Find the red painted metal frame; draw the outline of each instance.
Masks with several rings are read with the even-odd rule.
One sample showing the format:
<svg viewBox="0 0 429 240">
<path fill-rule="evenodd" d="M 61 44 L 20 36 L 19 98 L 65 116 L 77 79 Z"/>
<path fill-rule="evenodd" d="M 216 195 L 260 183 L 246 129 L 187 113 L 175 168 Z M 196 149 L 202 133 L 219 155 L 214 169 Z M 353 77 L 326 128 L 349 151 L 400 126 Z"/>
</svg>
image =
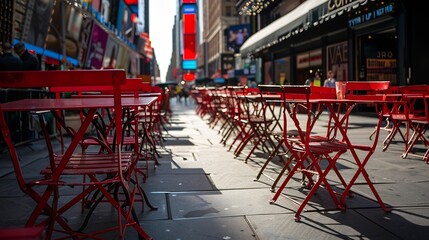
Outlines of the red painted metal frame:
<svg viewBox="0 0 429 240">
<path fill-rule="evenodd" d="M 270 202 L 274 203 L 282 193 L 287 196 L 283 191 L 291 179 L 294 174 L 299 173 L 303 174 L 307 182 L 305 185 L 309 190 L 305 198 L 299 202 L 290 198 L 299 205 L 295 215 L 295 220 L 300 221 L 300 215 L 304 208 L 321 185 L 326 189 L 337 207 L 342 210 L 346 210 L 346 197 L 351 195 L 351 188 L 359 176 L 363 176 L 382 209 L 387 212 L 391 210 L 384 204 L 372 183 L 365 169 L 365 166 L 374 152 L 377 145 L 382 118 L 381 109 L 386 102 L 382 96 L 371 96 L 365 95 L 363 100 L 358 98 L 340 100 L 336 99 L 319 97 L 314 100 L 311 96 L 311 88 L 307 86 L 280 86 L 285 107 L 283 111 L 285 143 L 291 154 L 288 165 L 295 160 L 295 164 L 289 172 Z M 349 117 L 356 105 L 369 103 L 375 104 L 376 112 L 379 117 L 377 123 L 377 130 L 372 143 L 367 145 L 353 143 L 347 134 Z M 336 167 L 336 161 L 346 152 L 350 152 L 354 161 L 358 167 L 353 177 L 348 180 L 344 179 Z M 325 109 L 329 110 L 329 120 L 325 135 L 316 136 L 312 132 L 321 114 Z M 333 169 L 345 189 L 341 193 L 337 193 L 330 185 L 327 178 L 328 173 Z M 291 137 L 288 134 L 291 125 L 295 125 L 298 135 Z M 327 160 L 328 164 L 323 170 L 320 164 L 321 160 Z M 300 120 L 299 116 L 300 111 L 304 111 L 305 120 Z M 294 124 L 290 125 L 288 125 L 288 119 L 292 120 Z M 345 109 L 344 114 L 339 110 Z M 319 176 L 314 180 L 313 175 Z M 317 109 L 315 113 L 312 109 Z M 358 155 L 358 151 L 363 153 Z M 314 104 L 317 108 L 313 108 Z"/>
<path fill-rule="evenodd" d="M 130 155 L 121 154 L 122 138 L 122 128 L 121 124 L 116 124 L 116 146 L 114 155 L 107 153 L 105 160 L 110 164 L 108 169 L 97 168 L 92 171 L 86 166 L 82 172 L 72 166 L 74 157 L 73 152 L 85 132 L 98 108 L 113 107 L 116 113 L 114 121 L 118 123 L 122 122 L 122 106 L 140 106 L 151 103 L 154 99 L 140 101 L 136 98 L 123 101 L 121 95 L 121 84 L 124 84 L 126 76 L 125 71 L 121 70 L 75 70 L 71 71 L 39 71 L 17 72 L 0 72 L 0 88 L 25 88 L 73 86 L 113 86 L 113 98 L 83 99 L 26 99 L 0 104 L 0 123 L 3 136 L 10 152 L 18 182 L 22 191 L 35 200 L 37 204 L 27 222 L 26 227 L 39 226 L 47 226 L 47 238 L 51 239 L 56 222 L 64 229 L 57 231 L 77 236 L 95 236 L 106 231 L 117 230 L 120 239 L 124 239 L 125 230 L 128 226 L 132 226 L 144 240 L 152 238 L 145 232 L 132 216 L 135 193 L 136 189 L 131 189 L 128 182 L 130 171 L 126 171 L 130 166 L 132 160 Z M 66 151 L 60 158 L 51 156 L 51 162 L 44 177 L 39 180 L 26 180 L 21 169 L 19 157 L 11 138 L 9 129 L 4 118 L 4 113 L 10 111 L 28 111 L 51 110 L 55 117 L 56 110 L 69 109 L 80 109 L 88 107 L 88 114 Z M 92 233 L 75 232 L 61 215 L 88 194 L 99 189 L 117 211 L 118 225 L 113 227 Z M 59 190 L 58 188 L 64 184 L 71 185 L 88 185 L 85 191 L 80 193 L 63 206 L 58 206 Z M 120 204 L 116 198 L 103 187 L 107 184 L 120 184 L 128 201 L 126 205 Z M 92 180 L 88 183 L 66 183 L 59 179 L 64 174 L 87 174 Z M 96 178 L 96 174 L 114 172 L 115 176 L 104 181 Z M 41 185 L 47 187 L 41 195 L 33 187 Z M 38 217 L 45 214 L 51 216 L 37 223 Z M 47 203 L 53 197 L 52 204 Z"/>
</svg>

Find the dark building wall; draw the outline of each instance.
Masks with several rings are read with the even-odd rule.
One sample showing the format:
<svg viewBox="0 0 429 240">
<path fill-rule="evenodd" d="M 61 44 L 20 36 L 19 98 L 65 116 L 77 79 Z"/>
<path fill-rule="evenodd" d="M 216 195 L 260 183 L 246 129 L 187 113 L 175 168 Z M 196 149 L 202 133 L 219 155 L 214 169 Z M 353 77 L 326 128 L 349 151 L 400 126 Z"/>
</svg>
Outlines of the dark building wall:
<svg viewBox="0 0 429 240">
<path fill-rule="evenodd" d="M 404 27 L 408 29 L 409 35 L 407 47 L 409 51 L 410 55 L 409 60 L 409 66 L 411 70 L 410 84 L 429 84 L 428 73 L 427 69 L 429 65 L 429 46 L 427 38 L 424 37 L 426 29 L 425 24 L 427 21 L 427 8 L 423 7 L 420 2 L 403 0 L 398 2 L 404 6 L 403 11 L 405 11 L 406 19 L 407 23 Z"/>
</svg>

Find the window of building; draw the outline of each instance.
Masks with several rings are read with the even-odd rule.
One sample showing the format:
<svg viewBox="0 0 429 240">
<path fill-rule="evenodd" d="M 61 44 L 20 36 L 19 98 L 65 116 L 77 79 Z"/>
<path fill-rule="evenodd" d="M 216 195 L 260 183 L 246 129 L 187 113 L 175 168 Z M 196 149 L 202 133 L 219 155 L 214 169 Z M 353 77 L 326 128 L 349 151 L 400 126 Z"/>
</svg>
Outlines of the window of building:
<svg viewBox="0 0 429 240">
<path fill-rule="evenodd" d="M 231 6 L 226 6 L 225 9 L 225 15 L 228 16 L 233 16 L 232 11 L 232 10 Z"/>
</svg>

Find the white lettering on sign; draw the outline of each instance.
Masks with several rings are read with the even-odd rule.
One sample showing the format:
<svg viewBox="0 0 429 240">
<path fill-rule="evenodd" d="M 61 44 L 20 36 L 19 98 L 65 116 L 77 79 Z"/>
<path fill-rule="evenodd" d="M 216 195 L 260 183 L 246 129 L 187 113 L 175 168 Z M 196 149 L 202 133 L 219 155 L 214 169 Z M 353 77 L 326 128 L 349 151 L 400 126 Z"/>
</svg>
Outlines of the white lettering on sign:
<svg viewBox="0 0 429 240">
<path fill-rule="evenodd" d="M 347 22 L 349 22 L 349 27 L 351 27 L 359 24 L 362 23 L 361 18 L 362 17 L 356 17 L 352 19 L 351 19 Z"/>
<path fill-rule="evenodd" d="M 331 65 L 343 63 L 347 63 L 348 61 L 348 47 L 347 43 L 342 43 L 344 44 L 338 44 L 334 46 L 330 47 L 327 48 L 328 60 L 328 64 Z"/>
<path fill-rule="evenodd" d="M 377 58 L 393 58 L 393 52 L 389 51 L 388 52 L 382 51 L 378 51 L 377 54 Z"/>
<path fill-rule="evenodd" d="M 339 9 L 348 6 L 346 5 L 351 5 L 351 4 L 356 2 L 358 0 L 329 0 L 328 3 L 328 10 L 331 11 Z M 366 5 L 368 1 L 374 2 L 378 0 L 359 0 L 361 6 Z"/>
<path fill-rule="evenodd" d="M 334 11 L 332 10 L 338 9 L 354 2 L 354 0 L 329 0 L 328 3 L 328 10 L 330 11 Z"/>
<path fill-rule="evenodd" d="M 352 27 L 362 23 L 367 22 L 371 20 L 375 19 L 384 15 L 389 14 L 394 12 L 394 6 L 391 4 L 384 6 L 369 12 L 364 13 L 361 15 L 348 20 L 349 27 Z"/>
</svg>

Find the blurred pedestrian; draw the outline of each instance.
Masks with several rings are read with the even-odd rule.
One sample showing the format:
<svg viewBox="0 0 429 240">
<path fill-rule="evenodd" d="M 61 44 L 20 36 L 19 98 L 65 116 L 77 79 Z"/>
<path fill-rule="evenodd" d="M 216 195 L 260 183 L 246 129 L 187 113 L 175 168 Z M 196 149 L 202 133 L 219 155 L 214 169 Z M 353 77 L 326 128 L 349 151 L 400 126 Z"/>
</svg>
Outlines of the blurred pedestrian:
<svg viewBox="0 0 429 240">
<path fill-rule="evenodd" d="M 178 84 L 175 89 L 176 97 L 177 102 L 181 102 L 182 96 L 182 86 L 179 84 Z"/>
<path fill-rule="evenodd" d="M 21 59 L 23 63 L 23 67 L 22 70 L 29 70 L 27 71 L 36 70 L 40 70 L 39 60 L 38 59 L 36 55 L 29 52 L 26 48 L 24 43 L 20 42 L 14 45 L 14 47 L 15 51 Z"/>
<path fill-rule="evenodd" d="M 25 112 L 11 112 L 6 114 L 6 118 L 8 122 L 10 128 L 15 130 L 11 134 L 13 141 L 18 141 L 27 140 L 29 136 L 28 125 L 28 114 Z M 5 41 L 2 45 L 3 53 L 0 57 L 0 71 L 22 71 L 23 62 L 13 51 L 12 45 Z M 4 95 L 6 101 L 12 101 L 21 99 L 25 97 L 24 93 L 20 91 L 7 91 Z"/>
<path fill-rule="evenodd" d="M 250 88 L 257 88 L 258 87 L 258 83 L 254 80 L 251 80 L 250 84 Z"/>
<path fill-rule="evenodd" d="M 4 42 L 2 45 L 3 52 L 0 57 L 0 70 L 3 71 L 15 71 L 22 70 L 23 63 L 21 59 L 15 54 L 13 52 L 12 46 L 9 42 Z"/>
<path fill-rule="evenodd" d="M 331 87 L 335 88 L 336 82 L 336 78 L 335 80 L 334 74 L 332 70 L 329 70 L 327 75 L 327 79 L 325 79 L 324 83 L 324 87 Z"/>
<path fill-rule="evenodd" d="M 316 70 L 315 75 L 313 78 L 309 78 L 306 80 L 305 85 L 312 86 L 321 86 L 321 80 L 319 72 L 317 72 Z"/>
<path fill-rule="evenodd" d="M 185 105 L 187 105 L 187 101 L 189 96 L 189 88 L 187 84 L 184 84 L 183 88 L 182 89 L 182 95 L 184 99 Z"/>
</svg>

